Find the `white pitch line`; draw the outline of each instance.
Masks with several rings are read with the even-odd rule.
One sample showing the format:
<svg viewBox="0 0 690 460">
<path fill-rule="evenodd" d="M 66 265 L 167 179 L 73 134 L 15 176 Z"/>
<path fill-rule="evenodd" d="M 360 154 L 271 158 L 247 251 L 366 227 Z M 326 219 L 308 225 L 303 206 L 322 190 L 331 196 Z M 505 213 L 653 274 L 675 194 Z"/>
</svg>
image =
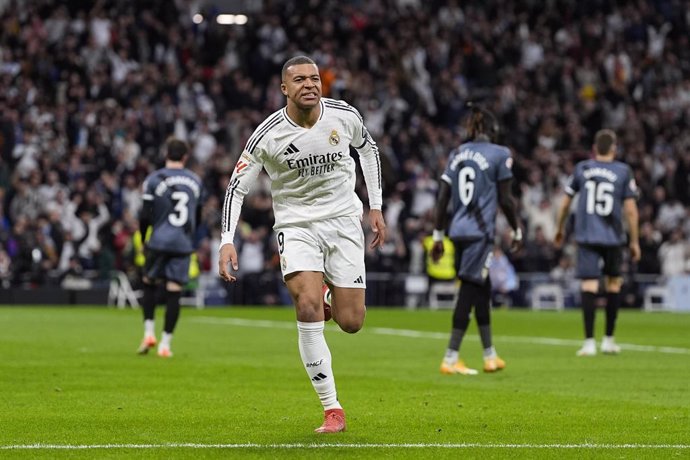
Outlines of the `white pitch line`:
<svg viewBox="0 0 690 460">
<path fill-rule="evenodd" d="M 192 321 L 210 324 L 223 324 L 236 326 L 281 329 L 296 329 L 296 323 L 284 321 L 258 320 L 235 318 L 201 317 L 195 317 Z M 366 327 L 362 331 L 366 333 L 413 338 L 447 340 L 448 333 L 376 327 Z M 495 340 L 508 343 L 521 343 L 558 346 L 575 347 L 582 345 L 582 340 L 563 339 L 544 337 L 518 336 L 495 336 Z M 690 349 L 677 347 L 655 346 L 619 343 L 623 350 L 632 351 L 690 355 Z M 340 331 L 339 327 L 335 325 L 328 325 L 327 330 Z M 480 340 L 476 334 L 465 336 L 472 340 Z"/>
<path fill-rule="evenodd" d="M 458 444 L 426 443 L 360 443 L 349 444 L 345 443 L 323 443 L 260 444 L 254 443 L 220 444 L 183 443 L 141 444 L 78 444 L 74 445 L 64 444 L 38 444 L 0 446 L 0 450 L 76 450 L 99 449 L 174 449 L 178 448 L 199 449 L 323 449 L 327 448 L 348 449 L 422 449 L 426 448 L 463 449 L 483 448 L 490 449 L 587 449 L 591 450 L 604 449 L 608 450 L 631 449 L 689 449 L 690 445 L 686 444 L 600 444 L 592 443 L 570 444 L 525 444 L 503 443 L 462 443 Z"/>
</svg>

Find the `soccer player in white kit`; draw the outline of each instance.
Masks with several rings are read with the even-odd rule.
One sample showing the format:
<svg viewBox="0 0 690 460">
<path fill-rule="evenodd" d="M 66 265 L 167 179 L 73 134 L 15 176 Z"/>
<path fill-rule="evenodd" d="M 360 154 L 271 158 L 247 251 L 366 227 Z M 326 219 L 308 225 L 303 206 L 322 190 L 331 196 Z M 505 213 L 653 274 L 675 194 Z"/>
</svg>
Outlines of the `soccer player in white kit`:
<svg viewBox="0 0 690 460">
<path fill-rule="evenodd" d="M 355 192 L 355 161 L 350 155 L 350 145 L 358 151 L 369 198 L 369 220 L 374 236 L 371 247 L 381 247 L 385 242 L 386 228 L 382 212 L 382 184 L 379 152 L 358 111 L 345 102 L 321 97 L 322 87 L 317 65 L 305 55 L 289 59 L 283 66 L 281 89 L 287 100 L 286 106 L 269 116 L 253 133 L 235 167 L 224 199 L 219 264 L 219 275 L 229 283 L 237 280 L 230 270 L 239 270 L 237 253 L 233 242 L 243 200 L 263 167 L 270 177 L 275 219 L 274 230 L 277 236 L 282 274 L 296 309 L 299 349 L 303 364 L 324 408 L 324 423 L 314 431 L 321 433 L 345 431 L 345 414 L 338 401 L 331 363 L 331 355 L 324 336 L 324 297 L 322 289 L 324 281 L 330 288 L 331 316 L 344 332 L 354 333 L 360 330 L 364 323 L 366 278 L 364 259 L 365 244 L 361 221 L 364 206 Z"/>
</svg>

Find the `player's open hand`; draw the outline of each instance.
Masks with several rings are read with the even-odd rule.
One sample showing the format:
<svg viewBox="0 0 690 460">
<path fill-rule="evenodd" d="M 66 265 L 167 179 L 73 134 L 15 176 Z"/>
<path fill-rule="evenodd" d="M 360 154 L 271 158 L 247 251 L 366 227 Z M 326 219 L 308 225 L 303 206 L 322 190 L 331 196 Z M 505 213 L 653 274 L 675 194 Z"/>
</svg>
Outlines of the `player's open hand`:
<svg viewBox="0 0 690 460">
<path fill-rule="evenodd" d="M 518 226 L 518 228 L 514 230 L 511 230 L 511 243 L 510 252 L 514 253 L 518 252 L 523 246 L 523 235 L 522 228 Z"/>
<path fill-rule="evenodd" d="M 438 263 L 439 259 L 440 260 L 444 253 L 444 246 L 443 241 L 436 241 L 433 245 L 431 251 L 431 256 L 434 263 Z"/>
<path fill-rule="evenodd" d="M 232 270 L 236 271 L 239 269 L 237 252 L 235 246 L 232 244 L 225 244 L 220 248 L 219 267 L 219 276 L 223 279 L 229 282 L 233 282 L 236 281 L 236 277 L 231 274 L 229 270 L 229 266 L 232 266 Z"/>
<path fill-rule="evenodd" d="M 640 260 L 641 256 L 641 252 L 640 248 L 639 243 L 630 243 L 629 248 L 632 261 L 636 263 Z"/>
<path fill-rule="evenodd" d="M 381 248 L 384 244 L 386 239 L 386 226 L 383 215 L 381 210 L 375 210 L 373 209 L 369 211 L 369 218 L 372 230 L 374 234 L 374 238 L 370 245 L 371 249 L 377 248 Z"/>
</svg>

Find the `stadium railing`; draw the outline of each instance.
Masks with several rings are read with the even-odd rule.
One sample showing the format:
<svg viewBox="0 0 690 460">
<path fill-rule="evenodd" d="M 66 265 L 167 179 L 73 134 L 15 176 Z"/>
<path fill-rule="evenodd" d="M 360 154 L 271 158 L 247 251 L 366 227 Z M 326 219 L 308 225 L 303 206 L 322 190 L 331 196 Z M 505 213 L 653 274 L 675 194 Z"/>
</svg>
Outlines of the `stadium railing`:
<svg viewBox="0 0 690 460">
<path fill-rule="evenodd" d="M 116 306 L 119 308 L 126 308 L 128 305 L 133 308 L 138 308 L 140 305 L 138 299 L 144 293 L 140 290 L 134 290 L 127 275 L 121 271 L 113 271 L 111 274 L 111 278 L 108 295 L 108 306 Z"/>
<path fill-rule="evenodd" d="M 90 278 L 84 280 L 63 278 L 60 282 L 45 284 L 24 284 L 17 286 L 0 286 L 0 305 L 68 305 L 75 304 L 108 305 L 120 308 L 138 307 L 141 292 L 134 287 L 125 272 L 113 271 L 109 280 Z M 368 272 L 367 277 L 366 304 L 372 306 L 418 308 L 453 308 L 457 286 L 453 283 L 438 283 L 430 285 L 426 276 L 422 274 L 379 272 Z M 623 291 L 627 299 L 625 307 L 653 311 L 673 311 L 690 312 L 690 274 L 680 275 L 666 279 L 658 275 L 637 274 L 626 278 Z M 498 301 L 493 304 L 497 306 L 502 305 L 514 308 L 579 308 L 579 282 L 573 278 L 554 282 L 547 273 L 518 273 L 520 283 L 518 290 L 508 293 L 494 293 Z M 248 304 L 246 294 L 249 289 L 256 289 L 256 285 L 248 285 L 240 278 L 236 284 L 223 283 L 214 272 L 202 273 L 197 283 L 183 294 L 182 304 L 199 308 L 211 306 L 223 307 Z M 278 288 L 268 303 L 290 306 L 291 302 L 283 283 L 279 281 L 273 284 Z"/>
</svg>

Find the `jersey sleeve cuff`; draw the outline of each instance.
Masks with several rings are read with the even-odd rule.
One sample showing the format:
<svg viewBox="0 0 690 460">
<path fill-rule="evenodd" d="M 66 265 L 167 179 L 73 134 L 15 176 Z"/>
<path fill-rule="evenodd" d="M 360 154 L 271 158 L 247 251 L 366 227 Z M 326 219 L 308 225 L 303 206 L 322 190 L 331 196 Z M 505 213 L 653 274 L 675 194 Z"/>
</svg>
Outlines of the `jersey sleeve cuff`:
<svg viewBox="0 0 690 460">
<path fill-rule="evenodd" d="M 229 232 L 225 232 L 221 234 L 221 239 L 219 247 L 219 250 L 223 246 L 227 244 L 234 244 L 234 235 L 233 235 Z"/>
</svg>

